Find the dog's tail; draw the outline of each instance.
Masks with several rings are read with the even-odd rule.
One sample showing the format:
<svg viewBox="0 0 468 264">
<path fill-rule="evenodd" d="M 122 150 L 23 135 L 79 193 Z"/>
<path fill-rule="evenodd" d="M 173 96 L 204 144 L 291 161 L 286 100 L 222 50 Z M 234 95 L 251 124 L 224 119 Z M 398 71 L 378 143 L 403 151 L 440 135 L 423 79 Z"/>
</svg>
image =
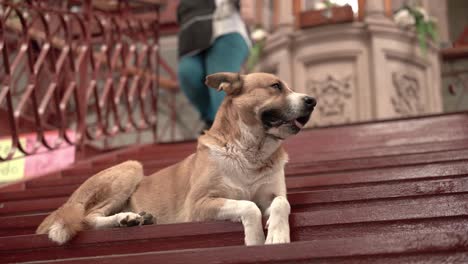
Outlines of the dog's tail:
<svg viewBox="0 0 468 264">
<path fill-rule="evenodd" d="M 53 241 L 59 244 L 63 244 L 68 241 L 80 231 L 83 229 L 83 225 L 85 214 L 85 208 L 81 203 L 70 202 L 63 205 L 47 217 L 36 230 L 36 234 L 48 234 L 49 238 Z"/>
</svg>

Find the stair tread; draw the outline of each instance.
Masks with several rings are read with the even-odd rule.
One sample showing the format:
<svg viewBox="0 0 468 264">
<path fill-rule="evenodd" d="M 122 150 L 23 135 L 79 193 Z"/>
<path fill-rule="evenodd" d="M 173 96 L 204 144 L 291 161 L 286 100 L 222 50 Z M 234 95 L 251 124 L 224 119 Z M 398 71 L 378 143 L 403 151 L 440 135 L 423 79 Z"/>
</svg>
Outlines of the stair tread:
<svg viewBox="0 0 468 264">
<path fill-rule="evenodd" d="M 60 254 L 60 250 L 66 248 L 67 252 L 62 252 L 61 257 L 68 257 L 74 253 L 83 256 L 86 251 L 84 247 L 91 247 L 91 253 L 96 254 L 106 252 L 107 248 L 114 249 L 119 244 L 125 246 L 117 252 L 132 252 L 138 246 L 141 252 L 159 250 L 155 245 L 159 245 L 161 251 L 176 248 L 199 247 L 203 246 L 212 247 L 233 243 L 241 246 L 243 242 L 243 229 L 240 223 L 220 222 L 190 223 L 146 226 L 140 227 L 85 231 L 69 244 L 65 246 L 59 246 L 49 241 L 46 235 L 30 235 L 0 238 L 0 259 L 11 261 L 25 260 L 27 254 L 33 259 L 38 257 L 37 252 L 30 252 L 34 250 L 41 251 L 45 250 L 48 254 L 42 257 L 47 258 L 53 250 Z M 379 206 L 367 206 L 353 211 L 352 217 L 342 218 L 343 210 L 319 210 L 311 212 L 294 212 L 290 218 L 293 241 L 319 240 L 331 237 L 357 237 L 364 234 L 388 234 L 405 231 L 427 232 L 437 230 L 442 230 L 461 233 L 468 228 L 468 224 L 466 220 L 467 208 L 463 209 L 462 200 L 456 201 L 449 199 L 452 204 L 450 214 L 440 200 L 429 203 L 430 206 L 424 207 L 417 203 L 387 207 L 393 210 L 388 210 Z M 154 239 L 155 244 L 150 247 L 145 247 Z M 96 243 L 100 245 L 98 250 L 94 249 Z M 132 249 L 126 248 L 129 244 L 133 245 Z M 81 249 L 76 251 L 71 250 L 75 247 Z M 181 240 L 193 240 L 189 243 Z M 377 230 L 371 231 L 372 226 Z M 467 195 L 461 198 L 467 199 Z"/>
<path fill-rule="evenodd" d="M 130 249 L 132 253 L 114 252 L 114 254 L 95 257 L 83 257 L 82 252 L 74 251 L 77 256 L 73 259 L 65 259 L 57 260 L 58 263 L 96 263 L 99 259 L 99 263 L 137 263 L 148 261 L 156 263 L 226 263 L 233 260 L 237 262 L 248 263 L 266 262 L 270 263 L 284 261 L 337 257 L 342 257 L 360 255 L 383 255 L 407 253 L 442 252 L 467 251 L 468 247 L 464 241 L 468 241 L 468 234 L 455 232 L 449 228 L 440 228 L 436 231 L 432 230 L 396 230 L 390 233 L 366 234 L 350 237 L 339 238 L 334 237 L 295 242 L 288 244 L 283 244 L 248 247 L 238 245 L 218 246 L 206 248 L 192 248 L 175 250 L 155 251 L 147 250 L 139 243 L 135 244 L 127 243 L 120 247 Z"/>
<path fill-rule="evenodd" d="M 459 200 L 468 199 L 468 190 L 467 179 L 464 178 L 447 185 L 447 181 L 435 181 L 431 184 L 420 183 L 412 186 L 406 185 L 406 192 L 404 185 L 394 185 L 392 189 L 388 189 L 382 192 L 383 186 L 377 186 L 374 190 L 370 189 L 356 187 L 341 190 L 337 189 L 292 193 L 289 197 L 293 212 L 298 212 L 324 210 L 333 210 L 345 213 L 349 209 L 354 210 L 358 207 L 361 211 L 362 208 L 383 206 L 384 209 L 391 206 L 404 208 L 406 204 L 422 204 L 427 203 L 426 206 L 435 203 L 446 203 L 450 202 L 456 204 Z M 3 224 L 0 226 L 0 230 L 29 229 L 36 228 L 46 214 L 35 214 L 31 212 L 26 215 L 11 215 L 1 216 L 0 220 Z M 451 205 L 444 205 L 446 208 L 439 213 L 447 213 Z M 416 189 L 416 194 L 411 192 Z M 331 218 L 326 221 L 333 221 Z M 49 212 L 54 208 L 49 208 Z M 377 207 L 376 211 L 381 211 Z M 459 210 L 468 210 L 462 208 Z M 392 213 L 398 212 L 398 209 Z"/>
<path fill-rule="evenodd" d="M 243 229 L 240 223 L 222 222 L 187 223 L 84 231 L 64 247 L 53 244 L 46 236 L 32 234 L 37 226 L 49 212 L 61 205 L 78 186 L 96 172 L 128 159 L 141 160 L 147 173 L 158 170 L 178 161 L 196 150 L 196 141 L 167 144 L 149 144 L 111 153 L 78 163 L 71 167 L 42 178 L 0 188 L 0 263 L 28 261 L 67 263 L 134 263 L 146 261 L 162 263 L 218 263 L 222 262 L 269 263 L 307 263 L 311 260 L 333 263 L 347 261 L 365 263 L 399 263 L 415 261 L 421 263 L 468 262 L 468 206 L 468 112 L 419 118 L 367 123 L 308 130 L 284 142 L 291 160 L 286 169 L 288 196 L 292 210 L 290 218 L 292 244 L 249 247 L 243 246 Z"/>
<path fill-rule="evenodd" d="M 319 185 L 348 184 L 363 182 L 369 182 L 384 181 L 399 180 L 428 177 L 441 177 L 468 174 L 467 160 L 458 160 L 456 161 L 445 161 L 432 163 L 391 167 L 375 168 L 342 172 L 335 172 L 309 173 L 306 171 L 298 171 L 290 173 L 286 172 L 286 180 L 289 188 L 301 188 L 301 184 L 309 182 Z M 56 186 L 63 186 L 80 184 L 90 177 L 92 174 L 83 176 L 67 177 L 56 179 L 39 179 L 27 182 L 25 187 L 28 189 Z"/>
<path fill-rule="evenodd" d="M 291 156 L 291 160 L 286 167 L 286 172 L 296 172 L 301 170 L 305 172 L 312 173 L 332 171 L 340 171 L 364 169 L 372 168 L 409 165 L 416 164 L 423 164 L 446 161 L 468 160 L 468 140 L 465 149 L 460 149 L 440 151 L 433 151 L 424 153 L 391 155 L 380 157 L 369 157 L 328 160 L 321 160 L 317 161 L 310 157 L 307 162 L 304 158 Z M 72 177 L 85 174 L 96 173 L 120 162 L 124 162 L 126 160 L 117 160 L 112 164 L 107 164 L 96 165 L 91 168 L 73 168 L 65 170 L 62 173 L 64 177 Z M 173 164 L 182 160 L 180 159 L 168 160 L 164 162 L 157 161 L 141 160 L 137 157 L 135 160 L 142 162 L 145 170 L 149 174 Z M 321 156 L 318 152 L 315 156 Z"/>
</svg>

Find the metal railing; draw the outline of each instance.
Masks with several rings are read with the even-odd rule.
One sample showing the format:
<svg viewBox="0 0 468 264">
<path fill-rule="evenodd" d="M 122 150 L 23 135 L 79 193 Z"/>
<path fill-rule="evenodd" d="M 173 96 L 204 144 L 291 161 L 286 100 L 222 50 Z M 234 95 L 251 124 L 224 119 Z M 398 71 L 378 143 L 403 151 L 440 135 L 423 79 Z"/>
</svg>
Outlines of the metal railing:
<svg viewBox="0 0 468 264">
<path fill-rule="evenodd" d="M 39 1 L 15 2 L 19 1 L 1 1 L 0 8 L 0 106 L 7 114 L 7 124 L 0 124 L 8 127 L 12 146 L 7 156 L 0 156 L 0 161 L 9 160 L 19 151 L 26 156 L 36 154 L 39 149 L 53 150 L 66 146 L 75 145 L 79 147 L 91 141 L 115 136 L 119 134 L 138 131 L 151 130 L 156 140 L 157 134 L 157 113 L 158 91 L 160 87 L 168 89 L 173 95 L 177 89 L 176 75 L 159 55 L 159 4 L 144 4 L 134 6 L 128 1 L 96 1 L 102 4 L 97 6 L 89 0 L 83 1 Z M 28 147 L 19 139 L 22 132 L 34 132 L 37 136 L 37 143 L 32 147 Z M 20 124 L 26 121 L 34 124 L 35 131 L 23 131 Z M 50 130 L 57 131 L 59 136 L 51 142 L 45 137 L 45 133 Z M 163 78 L 159 76 L 160 67 L 167 72 L 169 77 Z M 117 2 L 117 7 L 107 4 Z M 176 115 L 173 107 L 171 115 Z"/>
</svg>

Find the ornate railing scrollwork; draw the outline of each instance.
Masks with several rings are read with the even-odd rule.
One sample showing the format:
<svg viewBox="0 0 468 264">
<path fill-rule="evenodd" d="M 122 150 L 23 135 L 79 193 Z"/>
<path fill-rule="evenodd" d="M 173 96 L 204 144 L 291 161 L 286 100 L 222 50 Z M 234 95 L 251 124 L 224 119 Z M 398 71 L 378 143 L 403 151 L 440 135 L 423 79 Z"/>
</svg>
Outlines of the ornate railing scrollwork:
<svg viewBox="0 0 468 264">
<path fill-rule="evenodd" d="M 0 156 L 0 161 L 10 160 L 18 150 L 25 155 L 32 155 L 44 148 L 48 151 L 71 145 L 81 146 L 91 141 L 115 136 L 124 133 L 151 130 L 156 137 L 158 91 L 162 82 L 163 86 L 174 93 L 177 87 L 175 74 L 159 55 L 159 4 L 147 4 L 146 16 L 132 10 L 132 5 L 125 1 L 119 1 L 119 5 L 110 11 L 94 5 L 91 0 L 77 1 L 36 1 L 32 0 L 19 3 L 15 1 L 1 1 L 0 9 L 0 107 L 7 115 L 8 124 L 0 124 L 8 127 L 12 146 L 7 156 Z M 27 146 L 20 141 L 20 134 L 24 132 L 37 134 L 37 143 L 33 146 Z M 34 124 L 35 131 L 24 131 L 21 126 L 22 120 L 28 120 Z M 45 136 L 46 131 L 58 131 L 58 137 L 50 142 Z M 159 76 L 160 65 L 170 75 L 165 79 Z"/>
</svg>

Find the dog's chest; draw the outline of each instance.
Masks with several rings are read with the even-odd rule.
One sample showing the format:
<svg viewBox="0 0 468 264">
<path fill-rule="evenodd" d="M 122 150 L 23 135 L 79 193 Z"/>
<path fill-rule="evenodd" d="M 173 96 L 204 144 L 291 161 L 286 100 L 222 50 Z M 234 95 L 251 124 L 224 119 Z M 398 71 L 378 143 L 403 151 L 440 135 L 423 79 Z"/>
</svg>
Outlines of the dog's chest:
<svg viewBox="0 0 468 264">
<path fill-rule="evenodd" d="M 226 192 L 230 194 L 227 198 L 252 200 L 259 188 L 274 181 L 275 177 L 282 168 L 281 168 L 280 164 L 274 164 L 262 167 L 263 166 L 256 167 L 249 162 L 243 160 L 226 158 L 217 161 L 220 169 L 221 183 Z"/>
<path fill-rule="evenodd" d="M 228 198 L 235 199 L 252 200 L 255 196 L 260 187 L 270 183 L 273 177 L 268 173 L 264 173 L 260 174 L 253 172 L 237 171 L 229 170 L 230 173 L 227 172 L 222 174 L 221 180 L 221 184 L 225 190 L 227 194 Z"/>
<path fill-rule="evenodd" d="M 283 175 L 284 165 L 287 160 L 287 156 L 281 155 L 271 155 L 278 146 L 270 146 L 266 149 L 253 153 L 251 149 L 256 149 L 241 147 L 249 144 L 238 144 L 239 146 L 232 144 L 228 144 L 223 147 L 216 145 L 206 144 L 209 148 L 209 158 L 215 165 L 217 173 L 220 177 L 219 185 L 220 184 L 224 194 L 228 194 L 226 198 L 252 200 L 262 186 L 277 182 L 279 177 Z"/>
</svg>

